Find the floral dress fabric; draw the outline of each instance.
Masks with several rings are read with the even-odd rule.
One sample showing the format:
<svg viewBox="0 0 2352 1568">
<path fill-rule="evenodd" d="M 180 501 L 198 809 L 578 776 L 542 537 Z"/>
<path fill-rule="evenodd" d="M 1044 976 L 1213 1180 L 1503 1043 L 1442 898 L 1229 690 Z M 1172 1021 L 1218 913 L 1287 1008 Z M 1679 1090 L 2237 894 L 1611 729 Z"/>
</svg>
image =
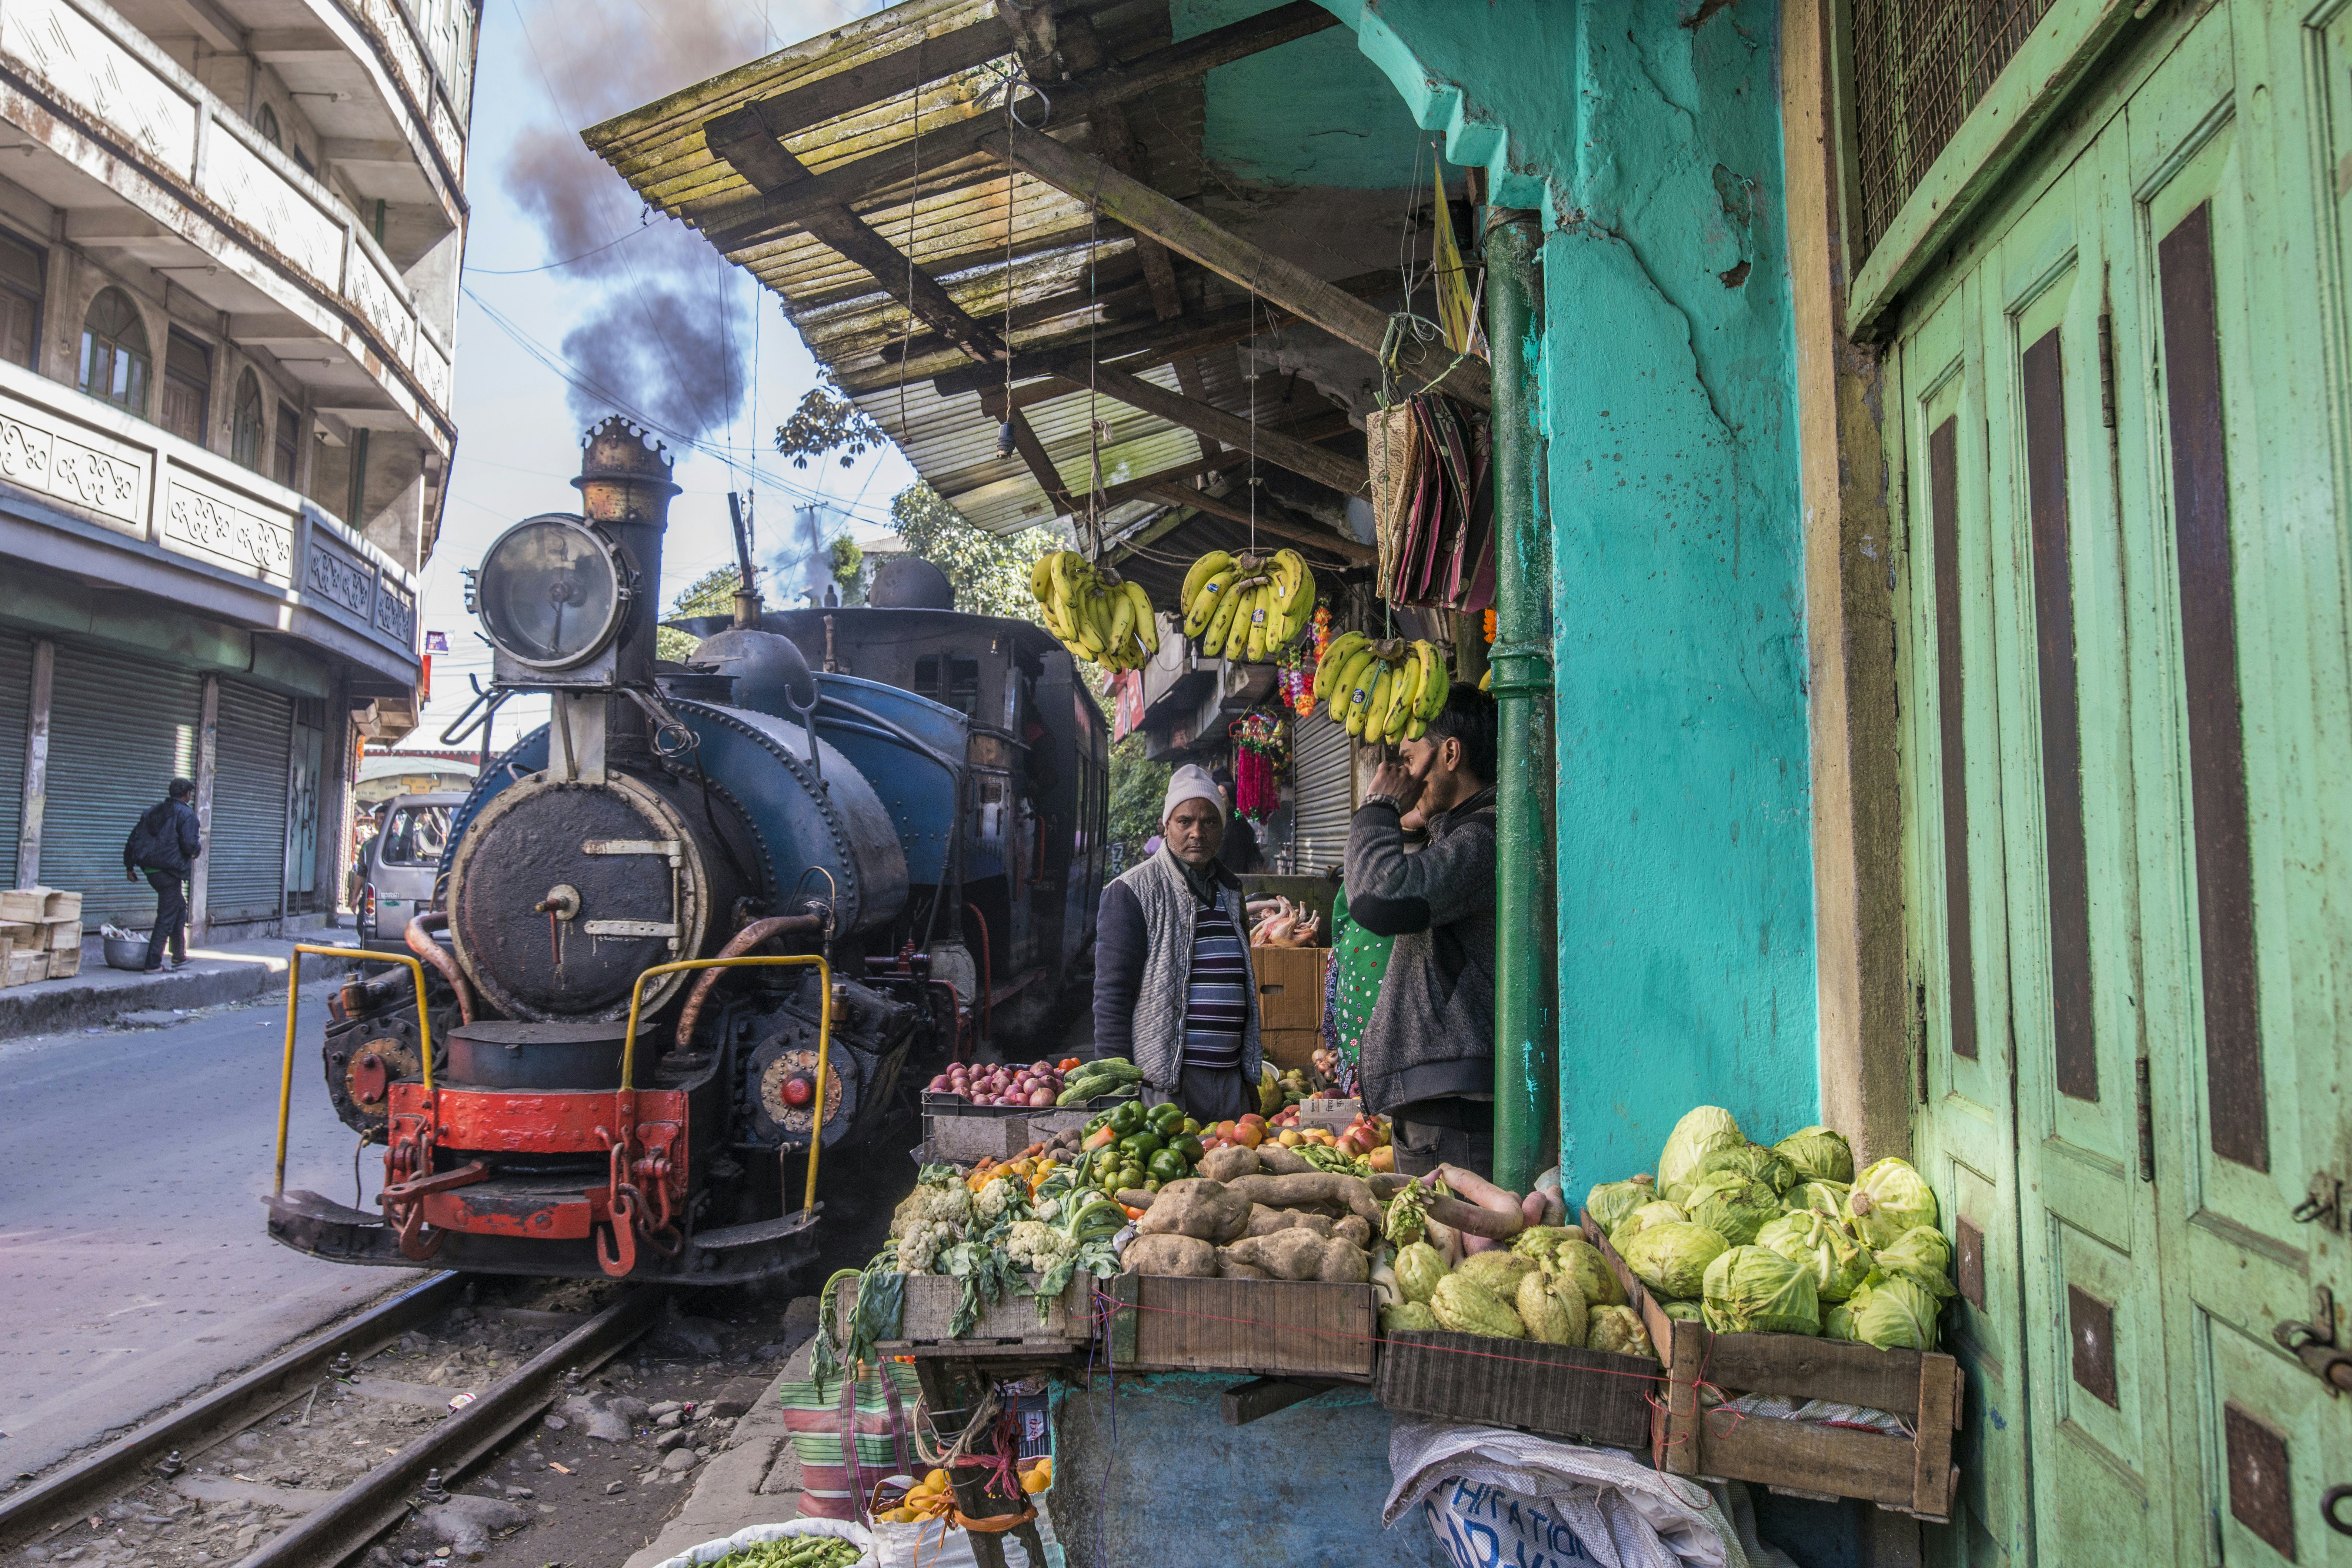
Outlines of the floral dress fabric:
<svg viewBox="0 0 2352 1568">
<path fill-rule="evenodd" d="M 1323 1031 L 1324 1044 L 1336 1054 L 1339 1093 L 1347 1099 L 1358 1096 L 1361 1037 L 1374 1010 L 1394 939 L 1372 933 L 1349 918 L 1345 889 L 1334 898 L 1332 942 L 1327 966 Z"/>
</svg>

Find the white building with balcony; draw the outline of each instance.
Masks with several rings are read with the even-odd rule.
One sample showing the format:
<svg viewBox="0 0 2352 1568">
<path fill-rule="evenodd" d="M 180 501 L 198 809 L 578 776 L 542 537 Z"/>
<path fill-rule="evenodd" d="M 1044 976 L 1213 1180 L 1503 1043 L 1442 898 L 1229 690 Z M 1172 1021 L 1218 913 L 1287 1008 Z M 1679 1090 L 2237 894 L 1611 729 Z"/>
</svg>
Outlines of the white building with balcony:
<svg viewBox="0 0 2352 1568">
<path fill-rule="evenodd" d="M 362 742 L 397 740 L 415 726 L 425 670 L 416 616 L 417 574 L 435 545 L 454 441 L 451 349 L 467 216 L 463 183 L 479 0 L 0 0 L 0 845 L 15 844 L 15 880 L 83 891 L 86 922 L 145 923 L 154 895 L 121 870 L 122 840 L 173 775 L 194 778 L 207 834 L 191 899 L 196 932 L 216 938 L 318 924 L 335 909 L 350 838 L 350 779 Z"/>
</svg>

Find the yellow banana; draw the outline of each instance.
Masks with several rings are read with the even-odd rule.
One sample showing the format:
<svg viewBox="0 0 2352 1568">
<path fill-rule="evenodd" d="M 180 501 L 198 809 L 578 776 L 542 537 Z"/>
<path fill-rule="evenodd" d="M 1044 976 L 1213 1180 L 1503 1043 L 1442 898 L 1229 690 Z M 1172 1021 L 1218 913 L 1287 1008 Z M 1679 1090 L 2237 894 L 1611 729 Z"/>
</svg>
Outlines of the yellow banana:
<svg viewBox="0 0 2352 1568">
<path fill-rule="evenodd" d="M 1368 648 L 1352 663 L 1343 680 L 1345 721 L 1351 734 L 1360 734 L 1363 715 L 1370 700 L 1379 675 L 1386 668 L 1375 651 Z"/>
<path fill-rule="evenodd" d="M 1424 722 L 1434 718 L 1444 710 L 1450 692 L 1452 679 L 1443 653 L 1433 645 L 1427 645 L 1426 655 L 1430 667 L 1430 677 L 1416 711 L 1417 718 Z"/>
<path fill-rule="evenodd" d="M 1276 591 L 1270 585 L 1258 591 L 1251 606 L 1251 622 L 1245 644 L 1244 656 L 1247 663 L 1262 663 L 1267 656 L 1269 633 L 1274 629 L 1274 617 L 1276 613 L 1272 604 Z"/>
<path fill-rule="evenodd" d="M 1407 725 L 1404 739 L 1416 740 L 1421 738 L 1426 733 L 1427 721 L 1416 716 Z"/>
<path fill-rule="evenodd" d="M 1221 655 L 1244 595 L 1233 590 L 1230 578 L 1222 574 L 1202 591 L 1214 598 L 1203 600 L 1213 606 L 1204 622 L 1202 636 L 1202 651 L 1205 656 L 1213 658 Z"/>
<path fill-rule="evenodd" d="M 1200 637 L 1213 623 L 1222 601 L 1229 597 L 1229 590 L 1240 575 L 1238 567 L 1229 566 L 1215 573 L 1184 605 L 1184 633 L 1189 637 Z"/>
<path fill-rule="evenodd" d="M 1349 710 L 1359 703 L 1359 689 L 1369 677 L 1377 656 L 1368 643 L 1355 649 L 1341 666 L 1329 691 L 1332 719 L 1336 722 L 1344 722 Z"/>
<path fill-rule="evenodd" d="M 1136 637 L 1146 659 L 1157 652 L 1161 637 L 1156 612 L 1141 584 L 1130 579 L 1125 585 L 1127 594 L 1134 605 Z"/>
<path fill-rule="evenodd" d="M 1205 584 L 1219 573 L 1234 564 L 1233 557 L 1223 551 L 1213 550 L 1201 557 L 1188 570 L 1177 603 L 1181 608 L 1189 607 Z"/>
<path fill-rule="evenodd" d="M 1395 676 L 1394 668 L 1383 661 L 1378 664 L 1363 707 L 1351 714 L 1350 731 L 1368 741 L 1376 742 L 1381 737 L 1377 727 L 1392 696 Z"/>
<path fill-rule="evenodd" d="M 1330 695 L 1332 686 L 1346 661 L 1368 643 L 1369 639 L 1362 632 L 1348 631 L 1334 638 L 1325 650 L 1317 667 L 1311 691 L 1316 701 L 1325 701 Z"/>
<path fill-rule="evenodd" d="M 1229 661 L 1238 661 L 1245 650 L 1251 615 L 1260 589 L 1255 587 L 1244 589 L 1237 586 L 1234 591 L 1236 601 L 1235 616 L 1228 626 L 1227 638 L 1221 647 L 1222 657 Z"/>
<path fill-rule="evenodd" d="M 1311 626 L 1317 604 L 1316 595 L 1310 583 L 1308 591 L 1301 595 L 1294 605 L 1294 613 L 1286 643 L 1294 641 Z"/>
<path fill-rule="evenodd" d="M 1047 552 L 1031 564 L 1029 580 L 1033 595 L 1041 604 L 1046 602 L 1050 595 L 1053 574 L 1053 552 Z"/>
<path fill-rule="evenodd" d="M 1403 739 L 1409 723 L 1416 712 L 1417 684 L 1425 670 L 1424 655 L 1413 654 L 1398 668 L 1396 683 L 1381 736 L 1390 744 Z"/>
<path fill-rule="evenodd" d="M 1274 552 L 1272 570 L 1278 605 L 1286 620 L 1303 590 L 1311 589 L 1314 576 L 1302 557 L 1295 549 L 1282 548 Z"/>
<path fill-rule="evenodd" d="M 1080 589 L 1073 604 L 1073 622 L 1080 642 L 1088 648 L 1091 656 L 1099 660 L 1108 645 L 1105 624 L 1099 619 L 1097 603 L 1101 591 L 1098 586 L 1089 584 Z"/>
<path fill-rule="evenodd" d="M 1108 592 L 1106 608 L 1108 624 L 1108 647 L 1113 649 L 1124 649 L 1134 634 L 1135 605 L 1122 584 Z"/>
</svg>

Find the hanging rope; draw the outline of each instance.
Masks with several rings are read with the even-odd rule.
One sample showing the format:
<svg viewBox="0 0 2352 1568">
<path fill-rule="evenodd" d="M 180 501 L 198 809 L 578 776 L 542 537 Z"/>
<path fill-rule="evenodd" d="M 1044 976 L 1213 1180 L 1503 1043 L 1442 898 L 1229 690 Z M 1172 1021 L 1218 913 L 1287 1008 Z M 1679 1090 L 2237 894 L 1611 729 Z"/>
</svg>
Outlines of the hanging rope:
<svg viewBox="0 0 2352 1568">
<path fill-rule="evenodd" d="M 906 323 L 902 336 L 898 390 L 901 436 L 911 430 L 907 404 L 907 379 L 915 315 L 916 235 L 920 184 L 919 93 L 925 79 L 921 62 L 923 37 L 919 33 L 913 51 L 914 74 L 909 91 L 909 149 L 913 163 L 909 194 L 907 244 Z"/>
</svg>

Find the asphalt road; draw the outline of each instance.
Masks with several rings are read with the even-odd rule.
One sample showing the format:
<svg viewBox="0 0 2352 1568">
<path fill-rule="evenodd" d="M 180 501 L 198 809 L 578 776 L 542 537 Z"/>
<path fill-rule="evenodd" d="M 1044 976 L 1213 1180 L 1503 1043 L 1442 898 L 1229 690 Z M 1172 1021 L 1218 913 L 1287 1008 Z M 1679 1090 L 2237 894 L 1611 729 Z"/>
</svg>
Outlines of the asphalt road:
<svg viewBox="0 0 2352 1568">
<path fill-rule="evenodd" d="M 0 1040 L 0 1279 L 7 1281 L 0 1348 L 0 1492 L 107 1434 L 201 1389 L 313 1329 L 419 1277 L 412 1271 L 345 1268 L 304 1258 L 267 1239 L 261 1199 L 271 1187 L 284 1003 L 275 1000 L 203 1012 L 172 1026 Z M 295 1068 L 288 1184 L 341 1198 L 352 1193 L 354 1135 L 336 1120 L 323 1092 L 318 1034 L 330 982 L 307 988 Z M 381 1150 L 360 1163 L 366 1194 L 381 1184 Z"/>
</svg>

